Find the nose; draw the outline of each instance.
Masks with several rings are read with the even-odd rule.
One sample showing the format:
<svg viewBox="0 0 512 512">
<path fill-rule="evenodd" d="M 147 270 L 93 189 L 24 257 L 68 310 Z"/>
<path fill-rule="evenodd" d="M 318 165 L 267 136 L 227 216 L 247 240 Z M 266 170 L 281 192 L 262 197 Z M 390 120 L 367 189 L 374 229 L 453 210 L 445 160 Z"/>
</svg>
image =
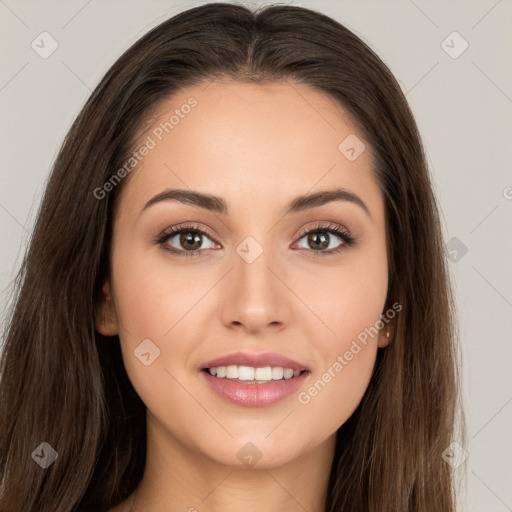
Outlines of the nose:
<svg viewBox="0 0 512 512">
<path fill-rule="evenodd" d="M 222 302 L 221 319 L 224 325 L 238 329 L 248 334 L 256 334 L 264 330 L 270 329 L 276 332 L 280 331 L 287 325 L 290 315 L 289 305 L 291 293 L 284 283 L 287 279 L 279 275 L 278 266 L 270 251 L 264 250 L 255 260 L 245 259 L 236 253 L 233 259 L 233 268 L 223 283 L 224 289 L 222 294 L 224 298 Z"/>
</svg>

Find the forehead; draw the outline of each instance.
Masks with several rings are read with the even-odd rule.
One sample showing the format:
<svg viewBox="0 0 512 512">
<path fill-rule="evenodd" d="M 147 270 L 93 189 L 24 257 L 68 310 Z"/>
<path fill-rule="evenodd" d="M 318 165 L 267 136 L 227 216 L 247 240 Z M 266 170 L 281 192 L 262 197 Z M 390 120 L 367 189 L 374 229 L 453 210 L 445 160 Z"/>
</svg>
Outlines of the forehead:
<svg viewBox="0 0 512 512">
<path fill-rule="evenodd" d="M 252 201 L 256 204 L 269 203 L 281 198 L 280 203 L 286 202 L 287 198 L 305 193 L 316 188 L 343 187 L 365 196 L 368 203 L 380 202 L 380 194 L 371 169 L 371 149 L 354 127 L 342 106 L 328 95 L 308 85 L 287 81 L 260 84 L 244 83 L 223 80 L 203 82 L 183 89 L 160 103 L 148 121 L 146 130 L 139 143 L 152 139 L 152 148 L 137 165 L 123 194 L 132 197 L 130 203 L 140 205 L 151 196 L 167 188 L 188 188 L 225 197 L 229 203 Z M 346 140 L 366 145 L 356 159 L 348 159 L 346 153 Z"/>
</svg>

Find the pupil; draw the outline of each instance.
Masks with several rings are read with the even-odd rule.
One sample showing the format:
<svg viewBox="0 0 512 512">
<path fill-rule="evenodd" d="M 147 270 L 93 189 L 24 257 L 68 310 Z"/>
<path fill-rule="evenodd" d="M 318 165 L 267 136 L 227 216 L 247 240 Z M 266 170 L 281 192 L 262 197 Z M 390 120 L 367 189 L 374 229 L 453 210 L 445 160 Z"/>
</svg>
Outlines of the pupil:
<svg viewBox="0 0 512 512">
<path fill-rule="evenodd" d="M 325 234 L 317 233 L 312 233 L 314 234 L 310 234 L 308 238 L 308 242 L 313 245 L 317 244 L 318 242 L 318 238 L 322 238 L 324 240 L 321 242 L 319 242 L 321 246 L 316 248 L 323 248 L 321 249 L 327 248 L 329 244 L 327 238 L 328 238 Z"/>
<path fill-rule="evenodd" d="M 189 248 L 193 250 L 197 249 L 200 247 L 201 243 L 201 238 L 200 234 L 196 233 L 189 232 L 187 233 L 183 233 L 180 241 L 182 244 L 186 249 L 189 242 L 193 245 L 193 247 L 188 247 Z M 194 241 L 195 241 L 195 245 L 194 246 Z"/>
</svg>

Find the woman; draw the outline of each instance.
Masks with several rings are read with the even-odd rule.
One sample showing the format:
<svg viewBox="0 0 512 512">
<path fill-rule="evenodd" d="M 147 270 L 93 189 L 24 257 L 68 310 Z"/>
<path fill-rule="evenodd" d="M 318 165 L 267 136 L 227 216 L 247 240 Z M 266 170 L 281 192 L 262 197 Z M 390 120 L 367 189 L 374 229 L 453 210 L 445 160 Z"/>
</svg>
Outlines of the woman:
<svg viewBox="0 0 512 512">
<path fill-rule="evenodd" d="M 417 126 L 397 82 L 383 62 L 352 32 L 320 12 L 293 6 L 271 6 L 254 12 L 240 5 L 216 3 L 187 10 L 151 30 L 121 56 L 98 85 L 68 133 L 51 173 L 28 252 L 17 280 L 18 287 L 1 360 L 0 403 L 0 508 L 4 511 L 220 511 L 239 510 L 384 511 L 455 511 L 455 484 L 443 454 L 455 436 L 457 397 L 456 329 L 451 288 L 443 254 L 440 221 Z"/>
</svg>

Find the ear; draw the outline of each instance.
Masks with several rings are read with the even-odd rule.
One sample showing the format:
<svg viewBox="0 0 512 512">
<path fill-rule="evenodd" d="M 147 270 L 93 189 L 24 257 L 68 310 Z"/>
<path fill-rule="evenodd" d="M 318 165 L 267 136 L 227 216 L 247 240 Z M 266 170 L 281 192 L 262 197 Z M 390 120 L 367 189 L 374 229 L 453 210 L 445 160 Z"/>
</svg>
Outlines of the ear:
<svg viewBox="0 0 512 512">
<path fill-rule="evenodd" d="M 97 331 L 104 336 L 114 336 L 118 334 L 119 330 L 117 318 L 110 289 L 110 284 L 107 280 L 103 286 L 98 301 L 97 308 L 97 312 L 95 324 Z"/>
<path fill-rule="evenodd" d="M 394 327 L 392 322 L 388 322 L 384 327 L 379 333 L 378 338 L 378 347 L 383 348 L 388 346 L 392 342 L 394 335 Z"/>
</svg>

